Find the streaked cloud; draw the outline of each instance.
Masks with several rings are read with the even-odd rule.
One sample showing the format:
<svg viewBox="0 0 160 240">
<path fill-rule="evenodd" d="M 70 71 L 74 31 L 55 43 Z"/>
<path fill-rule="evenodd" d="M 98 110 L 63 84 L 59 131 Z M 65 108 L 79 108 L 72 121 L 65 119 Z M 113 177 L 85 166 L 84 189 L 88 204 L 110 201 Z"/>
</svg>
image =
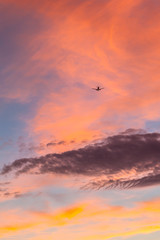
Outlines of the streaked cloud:
<svg viewBox="0 0 160 240">
<path fill-rule="evenodd" d="M 34 239 L 38 239 L 43 236 L 43 237 L 52 236 L 52 230 L 55 237 L 59 239 L 64 239 L 64 237 L 75 239 L 83 239 L 87 240 L 109 239 L 116 237 L 122 237 L 135 236 L 138 234 L 146 234 L 158 231 L 160 230 L 159 222 L 160 220 L 159 209 L 160 199 L 156 198 L 149 201 L 136 203 L 136 205 L 130 208 L 119 206 L 120 205 L 113 206 L 109 204 L 104 204 L 101 199 L 80 202 L 75 205 L 71 205 L 64 208 L 60 208 L 53 212 L 51 208 L 47 212 L 39 211 L 31 211 L 26 213 L 19 209 L 12 211 L 2 212 L 2 218 L 5 213 L 8 218 L 5 217 L 5 222 L 1 218 L 0 236 L 9 236 L 14 233 L 15 234 L 24 230 L 33 231 L 38 233 Z M 19 217 L 23 213 L 27 217 L 19 220 Z M 47 230 L 51 230 L 48 236 Z M 15 223 L 12 223 L 13 218 Z M 77 236 L 77 230 L 79 234 Z"/>
<path fill-rule="evenodd" d="M 41 240 L 48 239 L 99 240 L 128 238 L 132 237 L 145 239 L 144 234 L 148 234 L 154 239 L 153 231 L 160 231 L 159 207 L 160 201 L 158 194 L 160 181 L 160 135 L 159 131 L 160 101 L 160 13 L 160 1 L 156 0 L 60 0 L 0 0 L 0 50 L 1 54 L 0 65 L 0 123 L 0 150 L 1 156 L 0 187 L 1 216 L 0 221 L 0 238 L 7 240 L 11 238 L 19 239 Z M 98 85 L 104 87 L 104 91 L 98 92 L 91 90 Z M 155 200 L 152 196 L 158 196 Z"/>
<path fill-rule="evenodd" d="M 49 173 L 66 175 L 68 176 L 73 175 L 91 177 L 96 179 L 86 184 L 84 188 L 94 189 L 105 188 L 128 188 L 149 186 L 160 183 L 160 169 L 159 165 L 160 149 L 160 133 L 145 133 L 141 130 L 135 130 L 131 129 L 121 134 L 112 136 L 105 139 L 100 143 L 96 143 L 77 150 L 69 151 L 59 154 L 54 153 L 35 158 L 25 158 L 16 160 L 12 163 L 4 166 L 1 172 L 1 176 L 13 172 L 18 175 L 31 172 L 33 173 L 44 174 Z"/>
<path fill-rule="evenodd" d="M 0 92 L 0 96 L 5 99 L 22 102 L 33 102 L 30 112 L 22 119 L 26 124 L 26 132 L 37 142 L 50 142 L 50 134 L 54 135 L 57 140 L 70 141 L 74 138 L 77 142 L 73 147 L 57 145 L 58 151 L 66 151 L 78 146 L 78 142 L 85 140 L 92 141 L 95 135 L 102 135 L 107 132 L 118 132 L 130 127 L 144 127 L 146 121 L 159 119 L 159 93 L 160 89 L 159 58 L 159 5 L 158 1 L 130 0 L 93 1 L 78 1 L 64 0 L 60 3 L 56 1 L 19 1 L 8 0 L 1 5 L 9 17 L 5 24 L 2 33 L 6 48 L 2 47 L 3 53 L 5 49 L 5 58 L 9 59 L 3 69 L 1 78 L 3 83 Z M 102 94 L 91 93 L 91 87 L 98 84 L 104 86 L 105 90 Z M 16 31 L 6 31 L 12 27 Z M 6 20 L 5 16 L 1 13 L 2 18 Z M 48 152 L 44 149 L 43 154 Z"/>
</svg>

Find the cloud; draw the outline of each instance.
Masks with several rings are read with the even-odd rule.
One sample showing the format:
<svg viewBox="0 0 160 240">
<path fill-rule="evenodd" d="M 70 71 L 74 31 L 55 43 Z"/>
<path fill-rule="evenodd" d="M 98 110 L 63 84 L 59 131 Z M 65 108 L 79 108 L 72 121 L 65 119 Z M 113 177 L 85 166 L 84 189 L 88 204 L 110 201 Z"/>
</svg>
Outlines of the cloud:
<svg viewBox="0 0 160 240">
<path fill-rule="evenodd" d="M 11 192 L 8 187 L 8 184 L 10 187 L 11 182 L 3 182 L 5 183 L 0 183 L 0 199 L 15 197 L 16 198 L 26 195 L 27 194 L 22 194 L 18 191 L 14 191 L 13 193 L 13 191 Z"/>
<path fill-rule="evenodd" d="M 136 129 L 128 128 L 130 129 L 125 130 L 127 131 L 121 132 L 121 134 L 126 135 L 140 134 L 146 134 L 147 132 L 143 129 Z"/>
<path fill-rule="evenodd" d="M 0 72 L 1 82 L 0 97 L 6 100 L 17 100 L 21 102 L 28 101 L 31 96 L 35 96 L 37 91 L 38 87 L 42 82 L 39 77 L 38 79 L 35 79 L 35 65 L 31 59 L 34 52 L 36 48 L 35 47 L 34 42 L 45 29 L 45 23 L 41 20 L 41 16 L 37 14 L 31 6 L 31 1 L 28 2 L 28 6 L 23 7 L 23 4 L 20 4 L 20 1 L 6 1 L 5 3 L 1 3 L 1 7 L 0 12 L 2 19 L 0 26 L 0 32 L 1 36 L 0 43 L 1 58 L 0 62 L 1 66 L 1 74 Z M 38 46 L 38 42 L 36 42 L 37 48 Z M 12 91 L 10 87 L 10 86 L 12 86 Z"/>
<path fill-rule="evenodd" d="M 20 153 L 22 153 L 26 156 L 28 157 L 31 156 L 26 154 L 31 154 L 35 153 L 39 155 L 41 155 L 45 153 L 46 154 L 50 152 L 51 152 L 52 149 L 58 146 L 69 146 L 74 144 L 75 142 L 74 140 L 66 142 L 67 141 L 61 140 L 53 140 L 47 141 L 48 139 L 43 141 L 43 142 L 32 141 L 32 142 L 26 139 L 25 139 L 21 136 L 20 136 L 17 141 L 18 148 Z M 1 145 L 0 147 L 1 149 Z M 56 149 L 57 151 L 57 148 Z"/>
<path fill-rule="evenodd" d="M 4 142 L 0 144 L 0 150 L 3 150 L 4 148 L 12 145 L 12 140 L 10 138 L 9 140 Z"/>
<path fill-rule="evenodd" d="M 88 0 L 83 1 L 61 1 L 61 4 L 56 7 L 56 13 L 50 1 L 47 6 L 42 8 L 46 13 L 46 18 L 50 17 L 51 26 L 46 34 L 45 40 L 33 57 L 36 63 L 41 63 L 40 71 L 42 68 L 49 74 L 46 76 L 52 76 L 54 70 L 57 75 L 47 80 L 47 84 L 41 86 L 43 87 L 48 86 L 44 97 L 40 97 L 40 102 L 37 107 L 31 121 L 27 121 L 29 132 L 40 141 L 46 138 L 46 134 L 54 133 L 55 137 L 68 141 L 73 138 L 80 142 L 84 139 L 91 141 L 93 139 L 93 135 L 111 131 L 118 132 L 130 126 L 137 127 L 143 127 L 146 119 L 153 120 L 159 118 L 159 102 L 160 98 L 159 93 L 160 86 L 159 79 L 159 22 L 160 24 L 158 7 L 159 3 L 141 0 L 101 1 L 95 1 L 91 4 Z M 98 84 L 103 85 L 106 89 L 98 95 L 92 92 L 91 87 Z M 64 149 L 61 151 L 71 150 L 65 146 L 61 145 L 54 147 Z M 57 1 L 54 2 L 56 6 Z"/>
<path fill-rule="evenodd" d="M 160 220 L 159 208 L 160 198 L 156 198 L 143 202 L 139 202 L 130 208 L 118 205 L 112 205 L 104 202 L 99 199 L 91 199 L 80 201 L 75 204 L 70 204 L 62 208 L 57 209 L 56 211 L 51 207 L 47 210 L 40 211 L 32 210 L 27 212 L 18 208 L 16 211 L 11 210 L 1 211 L 0 228 L 0 235 L 7 238 L 11 234 L 24 234 L 23 230 L 27 230 L 31 233 L 34 232 L 34 236 L 37 240 L 42 234 L 42 239 L 47 239 L 51 237 L 53 233 L 53 238 L 60 239 L 89 239 L 93 240 L 104 239 L 109 239 L 121 237 L 123 238 L 139 234 L 147 234 L 160 230 L 159 222 Z M 52 232 L 46 230 L 50 230 L 53 228 Z M 74 228 L 74 232 L 70 230 Z M 78 238 L 76 237 L 78 232 Z"/>
<path fill-rule="evenodd" d="M 10 184 L 10 182 L 0 182 L 0 186 L 4 186 Z"/>
<path fill-rule="evenodd" d="M 154 185 L 159 184 L 160 184 L 160 174 L 158 174 L 153 176 L 151 175 L 144 177 L 136 179 L 126 180 L 121 179 L 119 180 L 103 180 L 93 181 L 83 186 L 82 185 L 82 189 L 92 189 L 97 190 L 102 188 L 111 189 L 115 188 L 122 189 L 126 189 L 138 187 L 145 187 Z"/>
<path fill-rule="evenodd" d="M 131 132 L 131 134 L 120 134 L 108 137 L 100 143 L 95 143 L 79 149 L 65 152 L 59 154 L 55 153 L 35 158 L 24 158 L 16 160 L 10 164 L 4 165 L 1 171 L 2 175 L 8 174 L 14 171 L 17 176 L 25 173 L 30 173 L 43 174 L 47 173 L 60 174 L 70 176 L 72 175 L 77 176 L 81 176 L 94 178 L 83 186 L 85 188 L 97 189 L 102 188 L 127 188 L 148 186 L 160 183 L 160 166 L 159 162 L 160 156 L 160 133 L 140 133 L 143 131 L 134 131 L 126 130 L 127 133 Z"/>
<path fill-rule="evenodd" d="M 2 6 L 1 15 L 3 28 L 1 32 L 2 58 L 2 86 L 0 90 L 0 96 L 5 99 L 17 100 L 21 103 L 31 101 L 30 110 L 23 119 L 26 124 L 27 133 L 42 143 L 47 135 L 54 134 L 56 139 L 61 139 L 65 141 L 69 141 L 74 138 L 78 143 L 85 139 L 89 141 L 93 139 L 93 135 L 111 131 L 121 131 L 130 126 L 143 127 L 145 119 L 154 120 L 159 117 L 159 93 L 160 89 L 159 76 L 159 19 L 158 2 L 154 1 L 135 0 L 107 1 L 95 1 L 91 4 L 89 0 L 72 1 L 74 0 L 51 1 L 47 0 L 35 1 L 28 0 L 20 1 L 7 0 Z M 105 87 L 104 92 L 96 95 L 90 88 L 99 84 Z M 58 145 L 54 147 L 64 151 L 73 149 L 69 146 Z M 43 155 L 47 150 L 43 148 Z M 50 142 L 49 136 L 46 142 Z"/>
<path fill-rule="evenodd" d="M 13 196 L 17 198 L 21 196 L 20 192 L 6 192 L 5 191 L 4 196 L 7 197 Z"/>
<path fill-rule="evenodd" d="M 50 142 L 46 144 L 47 147 L 59 145 L 63 145 L 67 142 L 63 141 L 58 141 L 60 142 Z"/>
</svg>

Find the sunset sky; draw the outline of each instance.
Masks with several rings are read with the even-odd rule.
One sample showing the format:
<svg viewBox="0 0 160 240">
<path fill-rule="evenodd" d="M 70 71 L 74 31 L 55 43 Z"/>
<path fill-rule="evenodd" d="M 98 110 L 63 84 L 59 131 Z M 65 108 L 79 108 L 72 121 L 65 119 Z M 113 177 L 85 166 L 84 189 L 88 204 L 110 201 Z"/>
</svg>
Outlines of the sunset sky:
<svg viewBox="0 0 160 240">
<path fill-rule="evenodd" d="M 18 240 L 126 240 L 160 240 L 160 234 L 160 0 L 0 0 L 0 239 L 5 240 L 13 239 Z M 105 88 L 99 92 L 92 89 L 98 86 Z"/>
</svg>

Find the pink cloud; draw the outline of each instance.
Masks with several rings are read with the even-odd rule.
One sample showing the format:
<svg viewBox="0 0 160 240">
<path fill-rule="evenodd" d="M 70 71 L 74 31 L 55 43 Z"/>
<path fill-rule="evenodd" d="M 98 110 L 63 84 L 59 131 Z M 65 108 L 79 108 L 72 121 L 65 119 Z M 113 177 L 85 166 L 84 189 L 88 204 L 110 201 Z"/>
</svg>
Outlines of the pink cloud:
<svg viewBox="0 0 160 240">
<path fill-rule="evenodd" d="M 47 16 L 47 10 L 45 16 L 50 18 L 56 25 L 50 26 L 40 50 L 33 57 L 34 60 L 39 61 L 49 69 L 54 68 L 58 75 L 53 81 L 47 81 L 48 89 L 46 96 L 42 98 L 36 112 L 36 116 L 32 118 L 29 124 L 30 131 L 36 135 L 41 135 L 42 139 L 50 133 L 65 140 L 73 138 L 86 138 L 89 140 L 96 134 L 100 135 L 108 131 L 116 131 L 120 129 L 124 129 L 126 125 L 142 127 L 146 119 L 156 119 L 159 115 L 158 107 L 159 103 L 159 80 L 158 56 L 159 36 L 158 32 L 159 26 L 158 22 L 159 15 L 154 4 L 151 9 L 149 5 L 144 7 L 144 1 L 122 1 L 115 4 L 112 0 L 110 3 L 92 4 L 88 2 L 80 3 L 70 11 L 70 4 L 68 7 L 67 2 L 58 6 L 58 14 L 50 15 L 52 6 Z M 90 93 L 91 87 L 100 83 L 105 88 L 104 92 L 96 96 Z M 82 83 L 79 89 L 78 83 Z M 64 5 L 66 10 L 63 13 Z M 76 122 L 76 128 L 73 127 Z"/>
<path fill-rule="evenodd" d="M 159 206 L 160 200 L 157 198 L 149 201 L 137 203 L 134 207 L 130 208 L 119 206 L 121 205 L 113 206 L 108 204 L 104 204 L 101 199 L 97 199 L 97 201 L 87 200 L 89 201 L 84 200 L 76 204 L 66 206 L 65 208 L 61 208 L 56 211 L 42 212 L 31 211 L 27 213 L 18 209 L 14 211 L 10 211 L 6 212 L 2 212 L 3 222 L 1 220 L 0 235 L 4 237 L 17 236 L 24 230 L 31 234 L 33 231 L 35 236 L 31 239 L 41 239 L 41 237 L 52 237 L 51 233 L 48 234 L 45 230 L 52 228 L 57 229 L 53 236 L 59 239 L 64 239 L 64 237 L 75 239 L 98 240 L 98 236 L 102 239 L 110 239 L 114 237 L 122 237 L 135 236 L 138 234 L 148 234 L 159 230 Z M 74 231 L 70 231 L 70 227 L 74 227 Z M 21 217 L 23 214 L 25 214 L 25 218 Z M 132 218 L 132 222 L 128 220 Z M 42 230 L 42 236 L 40 233 Z"/>
<path fill-rule="evenodd" d="M 14 62 L 5 70 L 9 73 L 6 79 L 1 96 L 10 99 L 17 99 L 20 101 L 29 101 L 35 97 L 37 102 L 32 104 L 34 111 L 28 117 L 23 119 L 26 124 L 26 132 L 34 139 L 35 143 L 40 142 L 46 144 L 50 141 L 52 136 L 59 141 L 69 141 L 76 140 L 77 145 L 69 146 L 56 146 L 54 151 L 64 151 L 81 145 L 82 140 L 90 141 L 96 138 L 95 136 L 102 136 L 131 127 L 140 128 L 144 126 L 146 120 L 153 120 L 159 118 L 159 103 L 160 99 L 159 94 L 160 87 L 159 80 L 160 75 L 159 68 L 159 14 L 156 4 L 147 2 L 147 4 L 142 0 L 95 2 L 91 4 L 89 1 L 80 1 L 76 2 L 64 0 L 60 3 L 57 1 L 52 2 L 48 1 L 10 1 L 6 4 L 12 4 L 14 7 L 13 16 L 19 11 L 25 14 L 34 14 L 37 20 L 36 25 L 31 26 L 24 31 L 20 30 L 20 34 L 17 37 L 16 41 L 22 45 L 29 55 L 24 58 L 24 62 Z M 106 89 L 98 95 L 90 89 L 97 84 L 101 85 Z M 32 30 L 37 26 L 36 33 Z M 45 149 L 43 153 L 48 152 Z"/>
</svg>

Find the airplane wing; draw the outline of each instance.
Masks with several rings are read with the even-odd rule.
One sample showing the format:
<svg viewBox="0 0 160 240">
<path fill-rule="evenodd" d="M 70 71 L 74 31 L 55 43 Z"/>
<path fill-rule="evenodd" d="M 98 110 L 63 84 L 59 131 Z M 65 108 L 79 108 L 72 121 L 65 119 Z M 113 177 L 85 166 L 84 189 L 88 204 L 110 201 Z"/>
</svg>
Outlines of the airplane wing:
<svg viewBox="0 0 160 240">
<path fill-rule="evenodd" d="M 96 88 L 92 88 L 92 89 L 97 90 Z"/>
</svg>

